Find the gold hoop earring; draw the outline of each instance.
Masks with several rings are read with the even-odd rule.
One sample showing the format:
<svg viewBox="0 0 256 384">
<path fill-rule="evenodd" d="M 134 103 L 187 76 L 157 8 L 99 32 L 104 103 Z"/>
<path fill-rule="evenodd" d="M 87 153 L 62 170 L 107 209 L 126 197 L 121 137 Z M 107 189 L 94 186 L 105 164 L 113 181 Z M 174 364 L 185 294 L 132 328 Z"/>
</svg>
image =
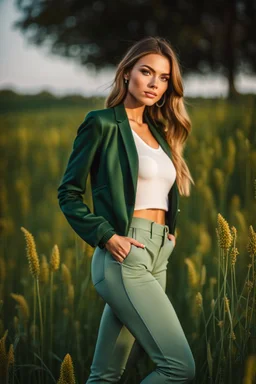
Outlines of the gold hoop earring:
<svg viewBox="0 0 256 384">
<path fill-rule="evenodd" d="M 164 104 L 166 100 L 166 96 L 164 93 L 164 99 L 161 105 L 158 104 L 158 102 L 156 103 L 157 107 L 162 107 Z"/>
</svg>

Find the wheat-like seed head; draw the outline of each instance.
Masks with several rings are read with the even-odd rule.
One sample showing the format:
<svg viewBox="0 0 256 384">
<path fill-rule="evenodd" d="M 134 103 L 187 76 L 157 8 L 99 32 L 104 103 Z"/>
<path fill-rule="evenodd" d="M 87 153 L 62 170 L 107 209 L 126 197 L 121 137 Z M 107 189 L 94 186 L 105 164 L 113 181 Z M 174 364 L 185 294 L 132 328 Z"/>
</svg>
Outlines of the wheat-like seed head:
<svg viewBox="0 0 256 384">
<path fill-rule="evenodd" d="M 196 297 L 196 304 L 198 308 L 201 308 L 202 306 L 203 300 L 202 296 L 200 292 L 197 292 Z"/>
<path fill-rule="evenodd" d="M 0 350 L 1 364 L 5 361 L 7 361 L 7 357 L 6 348 L 5 344 L 8 333 L 8 330 L 6 330 L 3 336 L 0 340 Z"/>
<path fill-rule="evenodd" d="M 40 271 L 40 267 L 39 260 L 36 249 L 36 246 L 33 235 L 27 230 L 23 227 L 21 227 L 22 232 L 23 231 L 25 238 L 26 242 L 26 246 L 27 256 L 29 264 L 30 271 L 34 278 L 38 278 Z"/>
<path fill-rule="evenodd" d="M 236 247 L 232 247 L 232 249 L 230 255 L 231 261 L 231 265 L 234 266 L 236 264 L 237 256 L 239 253 L 237 248 Z"/>
<path fill-rule="evenodd" d="M 8 368 L 8 355 L 6 351 L 6 344 L 5 346 L 7 336 L 8 334 L 8 330 L 6 330 L 3 336 L 0 340 L 0 378 L 3 378 L 4 380 L 7 378 Z"/>
<path fill-rule="evenodd" d="M 228 174 L 230 174 L 232 173 L 234 169 L 235 161 L 236 147 L 233 138 L 229 137 L 227 143 L 227 153 L 226 162 L 224 166 L 225 170 Z"/>
<path fill-rule="evenodd" d="M 189 283 L 191 287 L 196 287 L 198 284 L 199 278 L 195 268 L 194 262 L 190 259 L 189 258 L 185 258 L 184 261 L 186 265 L 187 263 L 188 269 L 188 275 Z"/>
<path fill-rule="evenodd" d="M 222 190 L 224 185 L 224 172 L 218 168 L 215 168 L 213 171 L 213 176 L 215 184 L 218 189 L 218 190 Z"/>
<path fill-rule="evenodd" d="M 11 293 L 11 297 L 16 301 L 19 306 L 20 309 L 25 323 L 26 322 L 27 322 L 29 318 L 30 314 L 28 305 L 26 299 L 22 295 Z"/>
<path fill-rule="evenodd" d="M 45 255 L 43 255 L 42 258 L 41 262 L 40 275 L 39 279 L 42 284 L 47 284 L 49 280 L 49 265 L 47 261 L 47 259 Z"/>
<path fill-rule="evenodd" d="M 206 267 L 207 266 L 203 265 L 201 271 L 201 286 L 205 285 L 206 279 Z"/>
<path fill-rule="evenodd" d="M 236 242 L 237 238 L 237 231 L 236 227 L 232 226 L 231 229 L 231 233 L 233 241 Z"/>
<path fill-rule="evenodd" d="M 254 230 L 252 225 L 250 225 L 249 228 L 249 241 L 247 245 L 247 250 L 250 256 L 252 257 L 256 255 L 256 232 Z"/>
<path fill-rule="evenodd" d="M 207 184 L 203 184 L 202 189 L 201 187 L 201 192 L 204 199 L 207 203 L 209 207 L 214 207 L 214 198 L 213 193 L 211 189 Z"/>
<path fill-rule="evenodd" d="M 246 281 L 246 285 L 249 293 L 250 292 L 251 292 L 252 289 L 254 284 L 253 285 L 253 281 L 249 280 Z"/>
<path fill-rule="evenodd" d="M 212 241 L 211 237 L 208 232 L 204 227 L 205 226 L 200 226 L 199 235 L 199 243 L 196 248 L 196 251 L 202 254 L 204 254 L 208 253 L 211 249 L 211 245 Z"/>
<path fill-rule="evenodd" d="M 217 228 L 218 234 L 218 239 L 220 248 L 227 249 L 229 249 L 231 245 L 232 240 L 232 236 L 230 231 L 228 222 L 224 219 L 220 213 L 218 215 L 218 230 Z"/>
<path fill-rule="evenodd" d="M 75 379 L 73 363 L 70 354 L 66 354 L 63 361 L 61 365 L 60 372 L 60 376 L 58 381 L 57 384 L 75 384 Z"/>
<path fill-rule="evenodd" d="M 61 265 L 62 279 L 64 283 L 68 286 L 71 284 L 71 275 L 70 271 L 67 266 L 63 263 Z"/>
<path fill-rule="evenodd" d="M 229 304 L 229 300 L 225 295 L 224 299 L 225 305 L 225 312 L 229 312 L 230 308 Z"/>
<path fill-rule="evenodd" d="M 74 296 L 75 294 L 74 289 L 74 285 L 72 284 L 71 283 L 68 287 L 68 302 L 70 306 L 72 306 L 74 302 Z"/>
<path fill-rule="evenodd" d="M 230 208 L 231 212 L 235 212 L 240 210 L 241 208 L 241 200 L 239 196 L 235 194 L 231 197 L 230 204 Z M 233 228 L 232 226 L 231 230 Z"/>
<path fill-rule="evenodd" d="M 57 271 L 59 269 L 60 261 L 60 256 L 59 249 L 57 245 L 58 244 L 55 244 L 52 250 L 51 258 L 50 263 L 50 267 L 52 271 Z"/>
</svg>

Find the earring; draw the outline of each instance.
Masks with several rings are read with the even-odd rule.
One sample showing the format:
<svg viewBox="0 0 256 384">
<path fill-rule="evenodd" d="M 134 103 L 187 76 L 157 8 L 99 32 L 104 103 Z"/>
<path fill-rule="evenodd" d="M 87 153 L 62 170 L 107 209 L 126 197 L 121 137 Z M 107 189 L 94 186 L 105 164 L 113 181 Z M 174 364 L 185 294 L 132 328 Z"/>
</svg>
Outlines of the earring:
<svg viewBox="0 0 256 384">
<path fill-rule="evenodd" d="M 166 100 L 166 96 L 164 93 L 164 99 L 161 105 L 158 104 L 158 102 L 156 103 L 157 107 L 162 107 L 164 104 Z"/>
<path fill-rule="evenodd" d="M 124 80 L 126 84 L 128 83 L 128 79 L 125 78 Z"/>
</svg>

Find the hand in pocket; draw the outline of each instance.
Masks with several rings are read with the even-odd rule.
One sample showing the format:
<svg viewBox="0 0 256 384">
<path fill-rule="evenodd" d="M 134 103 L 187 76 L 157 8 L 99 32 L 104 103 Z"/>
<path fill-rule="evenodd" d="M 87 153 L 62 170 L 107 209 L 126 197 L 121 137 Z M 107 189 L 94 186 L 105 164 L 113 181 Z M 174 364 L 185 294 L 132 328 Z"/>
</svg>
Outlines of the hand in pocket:
<svg viewBox="0 0 256 384">
<path fill-rule="evenodd" d="M 176 244 L 176 240 L 174 235 L 170 234 L 166 235 L 168 236 L 168 239 L 173 241 L 174 245 L 174 248 Z"/>
<path fill-rule="evenodd" d="M 115 260 L 119 262 L 123 262 L 123 261 L 129 253 L 131 249 L 132 244 L 138 247 L 143 248 L 146 246 L 132 237 L 122 236 L 115 234 L 109 239 L 105 245 L 106 249 L 110 252 L 115 259 Z"/>
</svg>

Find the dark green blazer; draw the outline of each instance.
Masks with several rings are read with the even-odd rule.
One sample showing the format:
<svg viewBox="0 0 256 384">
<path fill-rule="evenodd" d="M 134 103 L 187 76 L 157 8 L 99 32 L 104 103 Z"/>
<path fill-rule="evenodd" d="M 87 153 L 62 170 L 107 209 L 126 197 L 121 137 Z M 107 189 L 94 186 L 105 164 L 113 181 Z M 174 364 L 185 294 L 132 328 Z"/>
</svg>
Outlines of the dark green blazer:
<svg viewBox="0 0 256 384">
<path fill-rule="evenodd" d="M 116 234 L 123 236 L 127 236 L 134 210 L 138 173 L 138 154 L 124 104 L 120 103 L 114 107 L 91 111 L 86 116 L 84 120 L 78 128 L 66 169 L 58 188 L 59 205 L 69 223 L 74 230 L 82 239 L 93 247 L 98 246 L 102 249 L 109 238 Z M 178 207 L 179 197 L 176 179 L 168 194 L 169 208 L 165 215 L 165 222 L 168 226 L 170 233 L 174 234 L 175 230 L 177 213 L 180 211 Z M 167 155 L 172 159 L 170 148 L 162 133 L 151 120 L 145 112 L 145 118 L 152 133 Z M 86 189 L 86 182 L 90 172 L 93 204 L 93 213 L 83 201 L 82 195 Z"/>
</svg>

